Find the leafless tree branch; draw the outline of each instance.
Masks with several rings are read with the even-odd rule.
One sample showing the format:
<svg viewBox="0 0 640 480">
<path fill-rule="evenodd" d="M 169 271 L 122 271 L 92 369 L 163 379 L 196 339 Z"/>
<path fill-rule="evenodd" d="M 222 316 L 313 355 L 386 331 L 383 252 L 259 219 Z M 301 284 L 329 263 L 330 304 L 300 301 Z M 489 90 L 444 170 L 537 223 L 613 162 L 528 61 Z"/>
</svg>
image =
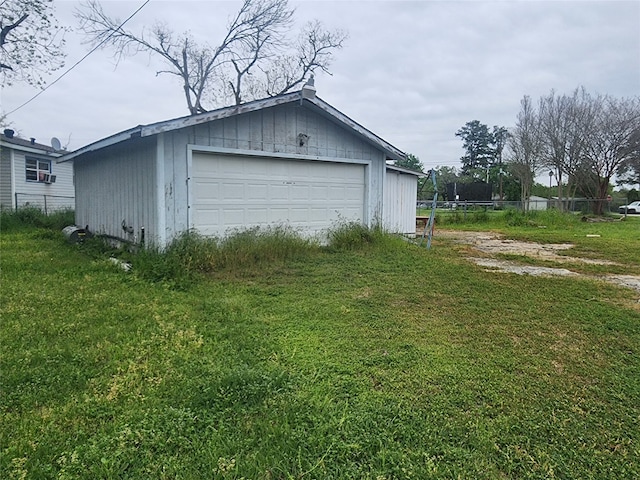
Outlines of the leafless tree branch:
<svg viewBox="0 0 640 480">
<path fill-rule="evenodd" d="M 340 32 L 330 32 L 323 30 L 318 22 L 309 24 L 300 35 L 303 40 L 292 45 L 287 39 L 286 34 L 291 28 L 295 10 L 288 7 L 288 0 L 243 0 L 241 7 L 230 19 L 222 40 L 214 48 L 206 43 L 198 44 L 188 32 L 177 35 L 166 24 L 158 23 L 149 31 L 136 34 L 121 27 L 119 21 L 108 16 L 98 0 L 88 0 L 76 13 L 81 28 L 94 46 L 99 44 L 113 49 L 116 62 L 121 61 L 124 57 L 144 52 L 159 56 L 169 67 L 155 73 L 167 73 L 180 77 L 188 109 L 191 114 L 206 111 L 202 104 L 205 96 L 230 97 L 234 103 L 238 104 L 261 93 L 275 95 L 288 91 L 301 83 L 307 75 L 318 69 L 328 73 L 333 51 L 342 47 L 347 35 Z"/>
</svg>

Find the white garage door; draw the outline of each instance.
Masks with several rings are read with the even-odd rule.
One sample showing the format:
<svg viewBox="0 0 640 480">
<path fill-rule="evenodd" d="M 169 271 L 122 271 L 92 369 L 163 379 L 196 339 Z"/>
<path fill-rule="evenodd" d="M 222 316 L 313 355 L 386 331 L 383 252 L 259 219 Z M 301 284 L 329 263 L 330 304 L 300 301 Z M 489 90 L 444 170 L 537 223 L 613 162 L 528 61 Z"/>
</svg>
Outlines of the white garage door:
<svg viewBox="0 0 640 480">
<path fill-rule="evenodd" d="M 229 156 L 194 152 L 192 162 L 191 222 L 193 228 L 205 235 L 223 235 L 231 229 L 243 229 L 248 227 L 284 224 L 310 232 L 316 232 L 330 227 L 337 221 L 362 221 L 364 217 L 365 189 L 365 165 L 356 164 L 254 157 Z"/>
</svg>

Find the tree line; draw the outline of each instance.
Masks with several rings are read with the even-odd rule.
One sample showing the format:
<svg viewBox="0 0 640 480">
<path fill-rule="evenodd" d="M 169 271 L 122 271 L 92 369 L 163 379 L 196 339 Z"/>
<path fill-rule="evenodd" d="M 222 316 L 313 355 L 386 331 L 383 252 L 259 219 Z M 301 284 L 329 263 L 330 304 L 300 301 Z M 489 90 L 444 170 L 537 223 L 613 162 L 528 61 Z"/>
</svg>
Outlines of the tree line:
<svg viewBox="0 0 640 480">
<path fill-rule="evenodd" d="M 582 86 L 569 95 L 553 92 L 541 97 L 536 106 L 528 95 L 523 97 L 515 126 L 510 133 L 508 141 L 508 161 L 512 173 L 521 185 L 523 198 L 527 199 L 536 174 L 549 168 L 557 180 L 560 208 L 566 208 L 566 199 L 580 193 L 587 198 L 593 199 L 594 213 L 602 215 L 613 177 L 618 174 L 620 182 L 632 184 L 640 183 L 640 97 L 618 98 L 604 94 L 590 94 Z"/>
<path fill-rule="evenodd" d="M 495 126 L 491 128 L 477 120 L 468 122 L 454 134 L 462 140 L 465 153 L 460 159 L 461 169 L 447 166 L 437 168 L 439 189 L 443 195 L 446 183 L 459 182 L 463 183 L 478 182 L 491 183 L 500 200 L 522 200 L 523 209 L 527 209 L 536 177 L 543 172 L 549 171 L 550 177 L 556 179 L 557 187 L 558 209 L 567 209 L 570 199 L 578 195 L 593 200 L 593 213 L 602 215 L 614 178 L 620 186 L 640 184 L 640 97 L 620 98 L 604 94 L 590 94 L 582 86 L 570 94 L 559 94 L 553 91 L 534 102 L 527 94 L 522 98 L 514 127 L 510 128 Z M 405 167 L 420 170 L 422 165 L 417 157 L 409 155 L 408 160 L 399 163 Z M 433 193 L 427 182 L 421 181 L 421 198 L 427 198 Z"/>
</svg>

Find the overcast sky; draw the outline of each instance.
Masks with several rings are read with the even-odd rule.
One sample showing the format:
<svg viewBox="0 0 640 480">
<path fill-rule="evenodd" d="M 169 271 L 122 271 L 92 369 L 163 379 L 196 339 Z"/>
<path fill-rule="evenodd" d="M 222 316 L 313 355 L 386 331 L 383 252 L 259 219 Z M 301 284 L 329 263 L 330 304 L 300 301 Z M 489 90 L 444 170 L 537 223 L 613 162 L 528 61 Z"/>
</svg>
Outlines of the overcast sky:
<svg viewBox="0 0 640 480">
<path fill-rule="evenodd" d="M 472 1 L 303 1 L 290 1 L 297 9 L 296 17 L 301 23 L 318 18 L 328 27 L 345 29 L 350 34 L 344 48 L 336 53 L 331 76 L 320 74 L 315 78 L 318 96 L 401 150 L 418 156 L 426 168 L 447 165 L 459 167 L 463 144 L 454 133 L 468 121 L 477 120 L 490 126 L 513 127 L 522 97 L 528 94 L 535 100 L 553 90 L 568 94 L 581 85 L 589 92 L 625 97 L 640 95 L 640 1 Z M 55 135 L 70 151 L 133 126 L 181 117 L 188 113 L 180 84 L 173 76 L 155 74 L 161 65 L 143 54 L 123 60 L 116 68 L 109 51 L 97 51 L 35 100 L 11 114 L 9 120 L 20 135 L 48 145 Z M 159 20 L 169 22 L 178 33 L 189 29 L 196 38 L 217 44 L 220 29 L 240 5 L 240 1 L 173 1 L 151 0 L 128 25 L 134 32 Z M 14 86 L 2 90 L 2 110 L 9 113 L 39 92 L 27 86 Z M 89 49 L 78 31 L 67 33 L 67 68 L 77 62 Z M 105 11 L 124 20 L 144 2 L 143 1 L 103 1 Z M 72 12 L 80 2 L 55 0 L 56 15 L 61 25 L 77 26 Z M 48 78 L 50 83 L 62 72 Z"/>
</svg>

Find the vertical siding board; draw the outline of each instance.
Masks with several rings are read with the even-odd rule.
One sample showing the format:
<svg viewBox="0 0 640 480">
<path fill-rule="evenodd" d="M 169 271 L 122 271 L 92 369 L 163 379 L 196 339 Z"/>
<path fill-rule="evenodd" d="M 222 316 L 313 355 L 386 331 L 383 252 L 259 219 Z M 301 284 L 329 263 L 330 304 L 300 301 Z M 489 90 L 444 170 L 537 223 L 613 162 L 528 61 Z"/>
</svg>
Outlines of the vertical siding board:
<svg viewBox="0 0 640 480">
<path fill-rule="evenodd" d="M 4 147 L 0 149 L 0 209 L 12 209 L 14 202 L 11 185 L 11 179 L 12 175 L 11 170 L 11 165 L 12 153 L 10 149 Z"/>
<path fill-rule="evenodd" d="M 317 150 L 319 156 L 329 156 L 328 147 L 328 134 L 327 121 L 323 118 L 317 116 L 316 118 L 318 122 L 317 129 Z"/>
<path fill-rule="evenodd" d="M 262 121 L 262 140 L 263 144 L 262 149 L 263 151 L 274 152 L 275 150 L 275 142 L 274 119 L 274 108 L 270 108 L 263 110 Z"/>
<path fill-rule="evenodd" d="M 238 136 L 236 121 L 237 117 L 233 116 L 235 117 L 226 118 L 219 122 L 221 124 L 223 133 L 223 148 L 238 148 L 238 141 L 237 134 Z"/>
<path fill-rule="evenodd" d="M 306 117 L 307 119 L 306 132 L 309 136 L 308 141 L 308 146 L 307 153 L 310 155 L 317 156 L 319 155 L 318 140 L 318 115 L 307 115 Z"/>
<path fill-rule="evenodd" d="M 237 148 L 247 150 L 251 149 L 251 121 L 249 115 L 242 115 L 237 117 Z"/>
<path fill-rule="evenodd" d="M 263 123 L 262 118 L 262 111 L 257 111 L 249 114 L 250 130 L 250 143 L 251 141 L 250 149 L 255 150 L 264 150 L 263 146 L 262 131 L 262 127 Z"/>
<path fill-rule="evenodd" d="M 155 187 L 155 151 L 151 142 L 144 142 L 126 149 L 116 148 L 109 162 L 102 161 L 96 156 L 76 163 L 76 181 L 83 187 L 78 190 L 76 217 L 80 225 L 88 225 L 94 232 L 132 240 L 139 239 L 141 227 L 150 232 L 156 232 Z M 123 220 L 134 229 L 134 235 L 127 236 L 120 225 Z"/>
</svg>

